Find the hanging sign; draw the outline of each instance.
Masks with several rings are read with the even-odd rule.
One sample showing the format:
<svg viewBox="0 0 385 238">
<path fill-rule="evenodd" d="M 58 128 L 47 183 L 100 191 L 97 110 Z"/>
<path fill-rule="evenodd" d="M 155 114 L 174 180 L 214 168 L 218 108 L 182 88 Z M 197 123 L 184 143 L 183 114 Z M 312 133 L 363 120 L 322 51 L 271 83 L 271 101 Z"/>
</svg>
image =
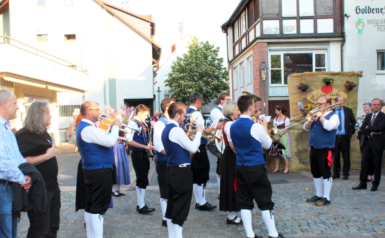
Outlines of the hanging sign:
<svg viewBox="0 0 385 238">
<path fill-rule="evenodd" d="M 316 104 L 321 96 L 326 96 L 332 99 L 332 103 L 333 102 L 335 101 L 333 100 L 339 96 L 343 97 L 346 100 L 348 98 L 346 93 L 333 87 L 332 85 L 327 85 L 329 86 L 323 86 L 322 88 L 312 92 L 307 95 L 307 100 L 311 102 L 312 103 Z"/>
</svg>

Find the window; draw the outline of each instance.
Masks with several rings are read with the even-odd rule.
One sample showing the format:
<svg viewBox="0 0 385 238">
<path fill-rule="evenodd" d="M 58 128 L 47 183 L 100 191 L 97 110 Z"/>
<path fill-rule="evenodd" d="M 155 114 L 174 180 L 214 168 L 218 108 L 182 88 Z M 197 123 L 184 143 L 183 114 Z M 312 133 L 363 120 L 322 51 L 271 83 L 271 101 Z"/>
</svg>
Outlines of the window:
<svg viewBox="0 0 385 238">
<path fill-rule="evenodd" d="M 45 6 L 45 0 L 38 0 L 37 3 L 38 1 L 38 6 Z"/>
<path fill-rule="evenodd" d="M 308 19 L 304 20 L 300 20 L 300 32 L 301 34 L 308 33 L 314 33 L 314 20 L 312 19 Z"/>
<path fill-rule="evenodd" d="M 279 34 L 279 20 L 264 20 L 263 23 L 263 34 Z"/>
<path fill-rule="evenodd" d="M 283 20 L 283 33 L 286 34 L 295 34 L 297 33 L 297 29 L 296 24 L 297 26 L 297 21 L 295 20 Z"/>
<path fill-rule="evenodd" d="M 282 16 L 284 17 L 288 17 L 297 16 L 297 7 L 296 0 L 282 0 Z"/>
<path fill-rule="evenodd" d="M 288 84 L 288 76 L 294 73 L 298 73 L 318 71 L 326 71 L 326 54 L 321 51 L 317 51 L 315 52 L 289 52 L 275 53 L 270 55 L 270 63 L 271 67 L 270 72 L 270 85 L 282 86 Z"/>
<path fill-rule="evenodd" d="M 245 64 L 242 62 L 239 66 L 239 86 L 240 88 L 244 86 L 245 84 Z"/>
<path fill-rule="evenodd" d="M 73 0 L 65 0 L 65 5 L 68 6 L 73 6 Z"/>
<path fill-rule="evenodd" d="M 385 52 L 377 52 L 377 70 L 380 71 L 384 71 L 385 69 Z"/>
<path fill-rule="evenodd" d="M 314 0 L 299 0 L 300 16 L 314 16 Z"/>
<path fill-rule="evenodd" d="M 253 25 L 254 21 L 254 1 L 250 1 L 249 5 L 248 6 L 247 16 L 248 20 L 248 28 L 249 28 Z"/>
<path fill-rule="evenodd" d="M 37 42 L 48 42 L 48 34 L 37 34 Z"/>
<path fill-rule="evenodd" d="M 334 14 L 333 7 L 333 0 L 316 0 L 316 7 L 317 15 L 319 16 L 332 15 Z"/>
<path fill-rule="evenodd" d="M 238 87 L 238 67 L 234 67 L 233 74 L 233 81 L 234 89 L 236 90 Z"/>
<path fill-rule="evenodd" d="M 279 2 L 281 1 L 277 0 L 262 0 L 262 13 L 264 17 L 278 17 L 279 15 L 279 8 L 280 10 Z"/>
<path fill-rule="evenodd" d="M 65 41 L 76 41 L 76 34 L 66 34 L 64 35 Z"/>
<path fill-rule="evenodd" d="M 333 33 L 334 31 L 334 23 L 333 19 L 318 19 L 317 22 L 317 33 Z"/>
<path fill-rule="evenodd" d="M 239 33 L 238 22 L 237 20 L 234 24 L 234 41 L 235 43 L 238 39 L 239 37 Z"/>
<path fill-rule="evenodd" d="M 79 108 L 80 110 L 80 105 L 63 105 L 59 106 L 59 117 L 72 117 L 72 115 L 74 111 L 75 108 Z"/>
<path fill-rule="evenodd" d="M 246 83 L 250 84 L 253 83 L 253 59 L 251 55 L 248 59 L 248 71 L 249 73 L 248 78 L 248 82 Z"/>
<path fill-rule="evenodd" d="M 240 20 L 241 28 L 241 32 L 240 36 L 242 36 L 246 31 L 246 14 L 244 11 L 243 14 L 241 16 Z"/>
</svg>

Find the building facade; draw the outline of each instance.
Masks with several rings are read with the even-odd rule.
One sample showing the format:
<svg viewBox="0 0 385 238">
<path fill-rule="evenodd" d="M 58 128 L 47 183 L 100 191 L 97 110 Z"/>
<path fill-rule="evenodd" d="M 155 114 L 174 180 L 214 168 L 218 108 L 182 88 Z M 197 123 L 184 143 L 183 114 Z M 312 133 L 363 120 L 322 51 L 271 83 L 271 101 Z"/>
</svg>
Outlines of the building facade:
<svg viewBox="0 0 385 238">
<path fill-rule="evenodd" d="M 275 106 L 280 105 L 289 109 L 287 81 L 290 74 L 295 73 L 319 71 L 342 71 L 341 50 L 343 41 L 342 22 L 342 0 L 243 0 L 239 4 L 227 22 L 222 25 L 222 31 L 227 35 L 228 59 L 229 63 L 231 92 L 235 101 L 245 91 L 252 92 L 263 99 L 257 104 L 267 115 L 274 115 Z M 267 74 L 263 79 L 260 70 L 264 62 L 267 69 Z"/>
</svg>

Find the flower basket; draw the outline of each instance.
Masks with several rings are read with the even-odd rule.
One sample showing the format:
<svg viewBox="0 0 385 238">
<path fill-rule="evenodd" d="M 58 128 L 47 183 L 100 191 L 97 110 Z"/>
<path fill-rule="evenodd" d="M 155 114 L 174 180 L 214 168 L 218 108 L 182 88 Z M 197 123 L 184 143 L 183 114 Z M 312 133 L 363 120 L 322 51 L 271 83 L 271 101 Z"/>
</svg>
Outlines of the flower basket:
<svg viewBox="0 0 385 238">
<path fill-rule="evenodd" d="M 297 89 L 302 91 L 305 92 L 309 87 L 306 83 L 302 82 L 298 85 L 297 84 Z"/>
<path fill-rule="evenodd" d="M 353 81 L 346 81 L 346 82 L 345 86 L 349 89 L 347 90 L 353 90 L 356 86 Z"/>
<path fill-rule="evenodd" d="M 329 85 L 334 82 L 334 79 L 331 77 L 325 77 L 321 80 L 327 85 Z"/>
</svg>

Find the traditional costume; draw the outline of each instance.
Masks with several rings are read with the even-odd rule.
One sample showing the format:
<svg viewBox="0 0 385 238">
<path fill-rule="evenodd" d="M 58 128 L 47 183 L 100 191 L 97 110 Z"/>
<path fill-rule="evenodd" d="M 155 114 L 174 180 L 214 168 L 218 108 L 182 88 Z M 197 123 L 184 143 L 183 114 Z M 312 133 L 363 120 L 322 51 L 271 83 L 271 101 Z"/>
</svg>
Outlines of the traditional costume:
<svg viewBox="0 0 385 238">
<path fill-rule="evenodd" d="M 113 149 L 115 162 L 116 174 L 116 183 L 114 183 L 112 191 L 114 196 L 121 196 L 125 195 L 120 190 L 120 186 L 123 185 L 128 185 L 132 182 L 130 182 L 129 163 L 127 152 L 125 146 L 125 142 L 122 140 L 118 140 Z"/>
<path fill-rule="evenodd" d="M 278 142 L 284 146 L 285 147 L 284 152 L 285 152 L 285 156 L 281 156 L 285 159 L 291 157 L 291 151 L 290 144 L 290 140 L 288 130 L 287 132 L 283 134 L 280 138 Z M 273 121 L 273 126 L 278 128 L 278 130 L 283 130 L 286 128 L 284 127 L 290 126 L 290 119 L 286 117 L 284 119 L 282 122 L 278 122 L 278 117 L 276 117 Z"/>
</svg>

